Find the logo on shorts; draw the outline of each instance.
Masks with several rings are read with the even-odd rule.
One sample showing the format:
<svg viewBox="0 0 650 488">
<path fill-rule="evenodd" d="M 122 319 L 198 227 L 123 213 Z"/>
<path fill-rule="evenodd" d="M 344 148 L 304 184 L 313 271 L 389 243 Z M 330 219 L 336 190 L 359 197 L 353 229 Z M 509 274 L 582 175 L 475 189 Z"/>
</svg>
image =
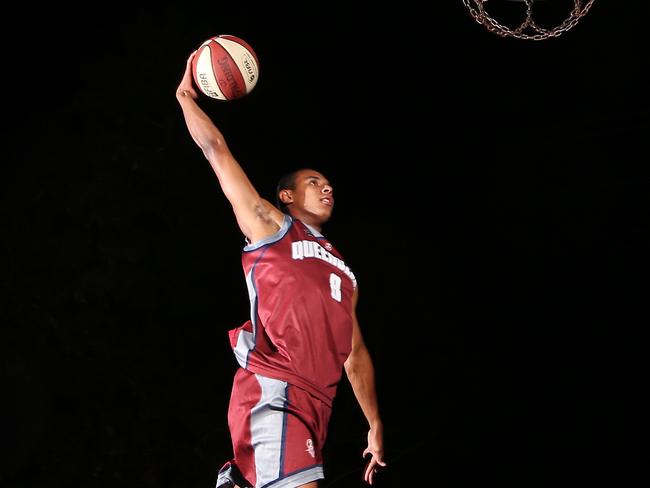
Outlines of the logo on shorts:
<svg viewBox="0 0 650 488">
<path fill-rule="evenodd" d="M 313 458 L 315 458 L 315 451 L 312 439 L 310 437 L 306 442 L 307 449 L 306 450 L 310 455 Z"/>
</svg>

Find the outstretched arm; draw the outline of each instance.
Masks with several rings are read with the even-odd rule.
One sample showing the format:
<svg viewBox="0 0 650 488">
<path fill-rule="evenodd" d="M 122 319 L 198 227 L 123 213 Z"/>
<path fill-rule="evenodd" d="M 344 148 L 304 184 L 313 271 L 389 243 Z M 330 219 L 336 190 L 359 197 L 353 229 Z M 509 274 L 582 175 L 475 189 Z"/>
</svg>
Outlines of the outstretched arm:
<svg viewBox="0 0 650 488">
<path fill-rule="evenodd" d="M 353 310 L 352 315 L 353 321 L 352 350 L 344 365 L 346 373 L 356 398 L 369 424 L 368 445 L 364 451 L 363 456 L 371 455 L 364 473 L 364 480 L 372 485 L 374 480 L 374 476 L 379 468 L 387 465 L 383 460 L 384 451 L 383 440 L 383 426 L 379 411 L 376 392 L 374 368 L 369 352 L 364 342 L 356 315 L 356 306 L 358 298 L 358 289 L 355 289 L 353 300 Z"/>
<path fill-rule="evenodd" d="M 240 229 L 250 242 L 255 242 L 276 232 L 282 223 L 283 217 L 282 213 L 269 202 L 260 196 L 239 164 L 231 153 L 222 134 L 212 121 L 196 102 L 198 94 L 194 87 L 191 70 L 192 60 L 197 52 L 193 52 L 187 60 L 184 74 L 176 92 L 176 97 L 181 107 L 187 127 L 192 138 L 202 151 L 216 174 L 222 190 L 232 206 Z"/>
</svg>

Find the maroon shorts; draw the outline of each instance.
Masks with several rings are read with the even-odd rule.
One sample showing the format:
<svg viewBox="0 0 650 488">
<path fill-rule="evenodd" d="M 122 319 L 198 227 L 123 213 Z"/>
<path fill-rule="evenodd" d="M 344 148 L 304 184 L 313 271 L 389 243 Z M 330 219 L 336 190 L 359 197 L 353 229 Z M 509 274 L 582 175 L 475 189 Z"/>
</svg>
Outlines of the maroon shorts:
<svg viewBox="0 0 650 488">
<path fill-rule="evenodd" d="M 228 486 L 228 470 L 239 471 L 251 487 L 288 488 L 295 487 L 323 478 L 322 449 L 325 442 L 331 408 L 321 401 L 303 390 L 286 382 L 262 376 L 240 368 L 235 375 L 228 413 L 228 420 L 234 452 L 234 460 L 226 464 L 220 472 L 217 488 Z"/>
</svg>

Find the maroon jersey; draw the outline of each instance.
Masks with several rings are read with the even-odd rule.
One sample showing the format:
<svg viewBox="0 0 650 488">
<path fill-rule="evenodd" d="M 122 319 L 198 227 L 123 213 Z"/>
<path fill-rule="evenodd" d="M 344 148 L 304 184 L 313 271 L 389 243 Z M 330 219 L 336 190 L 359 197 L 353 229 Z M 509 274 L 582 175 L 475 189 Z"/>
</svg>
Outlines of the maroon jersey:
<svg viewBox="0 0 650 488">
<path fill-rule="evenodd" d="M 251 307 L 251 319 L 239 327 L 230 331 L 230 342 L 238 362 L 245 369 L 264 376 L 284 381 L 304 389 L 331 406 L 342 371 L 342 367 L 351 350 L 352 326 L 352 298 L 356 283 L 355 277 L 338 252 L 319 232 L 286 215 L 283 225 L 277 233 L 243 249 L 242 262 L 248 288 Z"/>
</svg>

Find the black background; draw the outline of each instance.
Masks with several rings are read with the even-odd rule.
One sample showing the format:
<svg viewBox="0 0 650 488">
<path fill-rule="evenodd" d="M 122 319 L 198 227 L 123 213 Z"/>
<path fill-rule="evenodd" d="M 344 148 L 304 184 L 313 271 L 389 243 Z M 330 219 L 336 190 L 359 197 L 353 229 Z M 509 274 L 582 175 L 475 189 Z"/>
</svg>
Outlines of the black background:
<svg viewBox="0 0 650 488">
<path fill-rule="evenodd" d="M 248 303 L 239 257 L 243 240 L 211 169 L 187 133 L 174 93 L 189 53 L 212 34 L 240 35 L 254 47 L 260 60 L 260 82 L 248 97 L 227 103 L 202 98 L 201 104 L 225 134 L 230 147 L 261 193 L 271 199 L 277 177 L 293 167 L 313 166 L 328 176 L 336 188 L 337 209 L 325 232 L 343 254 L 360 282 L 359 319 L 376 366 L 389 466 L 376 486 L 550 486 L 600 483 L 623 487 L 647 473 L 647 359 L 643 331 L 647 325 L 648 178 L 647 11 L 644 2 L 596 2 L 586 17 L 560 37 L 538 42 L 500 38 L 475 23 L 460 2 L 419 6 L 405 2 L 387 6 L 266 2 L 264 6 L 100 4 L 79 8 L 21 6 L 7 19 L 3 40 L 3 131 L 1 322 L 4 423 L 1 486 L 11 488 L 66 486 L 209 487 L 231 452 L 225 415 L 235 363 L 225 332 L 247 319 Z M 326 487 L 360 487 L 366 426 L 345 379 L 337 395 L 326 453 Z"/>
</svg>

